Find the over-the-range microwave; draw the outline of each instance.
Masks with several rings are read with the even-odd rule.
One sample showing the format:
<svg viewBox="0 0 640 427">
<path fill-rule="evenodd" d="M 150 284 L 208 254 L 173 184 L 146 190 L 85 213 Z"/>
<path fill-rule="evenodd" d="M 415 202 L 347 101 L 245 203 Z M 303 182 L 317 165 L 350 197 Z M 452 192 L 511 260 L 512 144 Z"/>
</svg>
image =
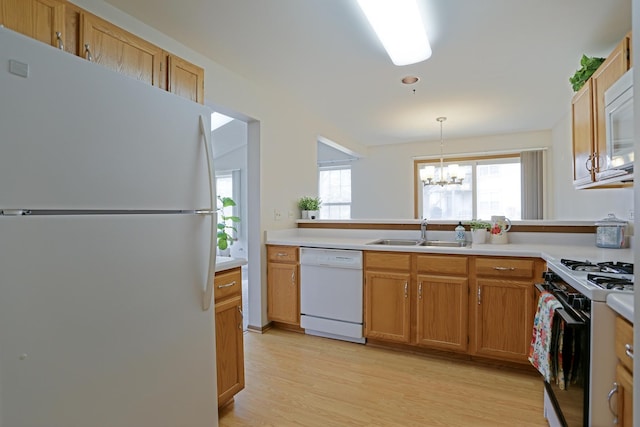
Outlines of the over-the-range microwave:
<svg viewBox="0 0 640 427">
<path fill-rule="evenodd" d="M 605 106 L 606 144 L 607 151 L 604 161 L 604 167 L 600 167 L 601 178 L 622 174 L 633 170 L 634 154 L 634 123 L 633 100 L 633 69 L 630 69 L 617 80 L 604 94 Z"/>
</svg>

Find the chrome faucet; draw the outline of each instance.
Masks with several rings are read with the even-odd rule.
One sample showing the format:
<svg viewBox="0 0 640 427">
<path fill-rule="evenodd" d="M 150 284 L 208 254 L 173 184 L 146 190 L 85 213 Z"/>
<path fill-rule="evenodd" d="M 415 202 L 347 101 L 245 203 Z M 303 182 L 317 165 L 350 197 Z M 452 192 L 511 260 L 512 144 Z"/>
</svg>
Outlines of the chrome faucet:
<svg viewBox="0 0 640 427">
<path fill-rule="evenodd" d="M 427 220 L 425 217 L 420 224 L 421 235 L 421 239 L 424 241 L 428 240 L 427 239 L 427 234 L 426 236 L 427 230 Z"/>
</svg>

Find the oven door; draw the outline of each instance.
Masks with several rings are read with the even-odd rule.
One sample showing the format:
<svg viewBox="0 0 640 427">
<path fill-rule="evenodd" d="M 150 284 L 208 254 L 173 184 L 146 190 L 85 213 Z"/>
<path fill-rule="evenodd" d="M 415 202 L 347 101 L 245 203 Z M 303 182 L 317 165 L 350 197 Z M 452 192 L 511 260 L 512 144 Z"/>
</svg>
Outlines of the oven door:
<svg viewBox="0 0 640 427">
<path fill-rule="evenodd" d="M 545 382 L 545 387 L 557 418 L 561 421 L 563 426 L 572 427 L 580 427 L 587 426 L 588 421 L 590 333 L 590 323 L 588 318 L 580 316 L 570 308 L 556 310 L 554 317 L 554 324 L 558 326 L 554 330 L 554 343 L 552 357 L 556 365 L 556 378 L 549 382 Z"/>
</svg>

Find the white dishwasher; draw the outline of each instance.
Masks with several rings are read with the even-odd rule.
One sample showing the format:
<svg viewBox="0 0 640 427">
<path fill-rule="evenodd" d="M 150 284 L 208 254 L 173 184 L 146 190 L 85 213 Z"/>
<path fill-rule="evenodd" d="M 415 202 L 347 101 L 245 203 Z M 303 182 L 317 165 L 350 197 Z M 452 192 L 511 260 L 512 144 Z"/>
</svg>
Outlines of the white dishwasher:
<svg viewBox="0 0 640 427">
<path fill-rule="evenodd" d="M 363 290 L 362 251 L 307 248 L 300 248 L 300 284 L 301 326 L 307 334 L 315 335 L 359 343 L 364 343 L 363 330 Z"/>
</svg>

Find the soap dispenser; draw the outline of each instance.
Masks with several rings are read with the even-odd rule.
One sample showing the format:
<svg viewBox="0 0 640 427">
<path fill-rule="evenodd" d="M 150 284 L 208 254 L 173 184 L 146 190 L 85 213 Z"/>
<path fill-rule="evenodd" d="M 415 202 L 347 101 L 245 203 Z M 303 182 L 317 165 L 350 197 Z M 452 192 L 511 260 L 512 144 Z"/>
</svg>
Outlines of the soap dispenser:
<svg viewBox="0 0 640 427">
<path fill-rule="evenodd" d="M 455 240 L 458 242 L 463 242 L 466 240 L 465 229 L 461 222 L 461 220 L 458 225 L 455 228 Z"/>
</svg>

